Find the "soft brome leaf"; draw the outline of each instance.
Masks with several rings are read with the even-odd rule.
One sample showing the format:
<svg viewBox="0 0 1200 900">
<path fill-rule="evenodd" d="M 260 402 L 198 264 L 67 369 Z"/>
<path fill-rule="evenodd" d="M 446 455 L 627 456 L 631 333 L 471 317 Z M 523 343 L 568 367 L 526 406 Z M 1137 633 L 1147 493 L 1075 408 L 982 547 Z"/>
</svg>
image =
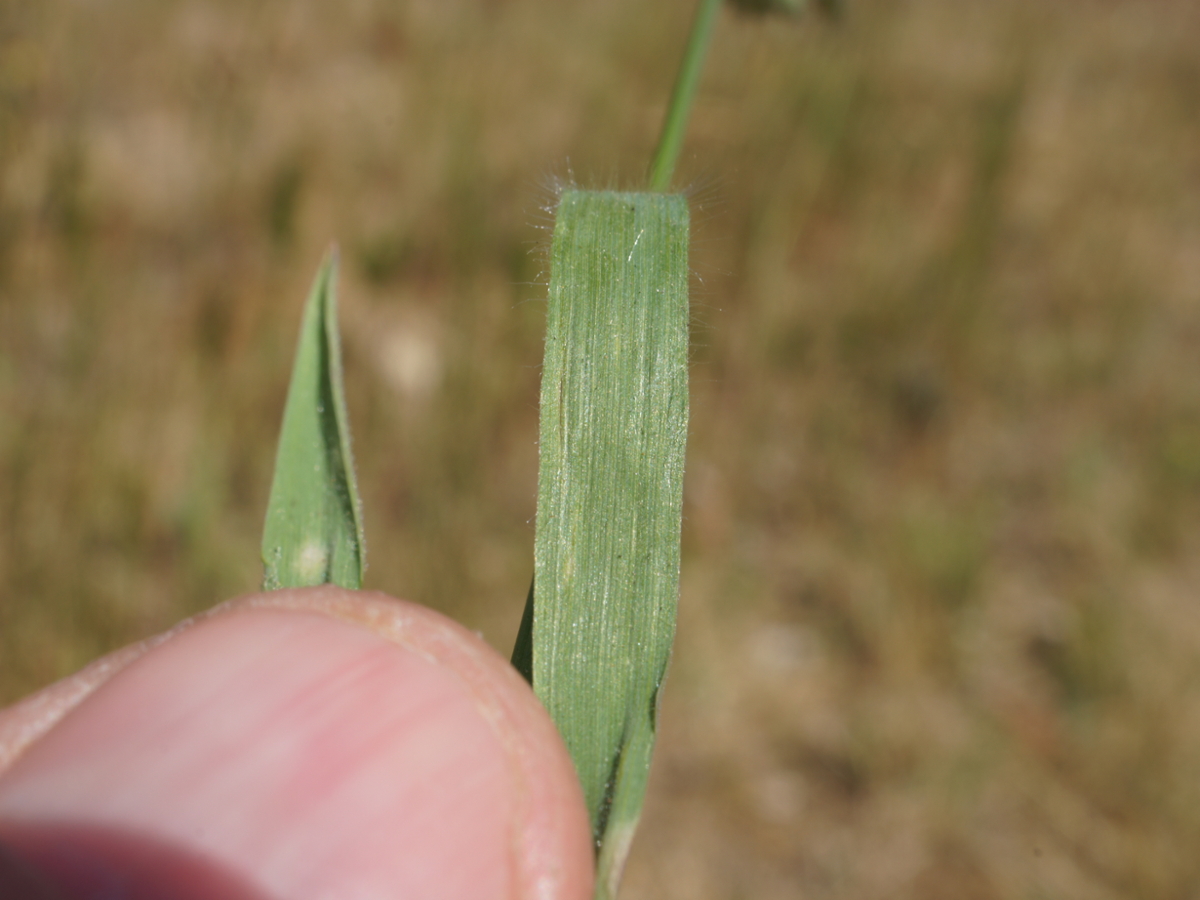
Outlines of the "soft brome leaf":
<svg viewBox="0 0 1200 900">
<path fill-rule="evenodd" d="M 331 583 L 354 590 L 361 586 L 365 555 L 359 500 L 354 476 L 344 395 L 335 293 L 336 255 L 331 252 L 319 271 L 307 300 L 284 415 L 263 536 L 264 590 Z"/>
</svg>

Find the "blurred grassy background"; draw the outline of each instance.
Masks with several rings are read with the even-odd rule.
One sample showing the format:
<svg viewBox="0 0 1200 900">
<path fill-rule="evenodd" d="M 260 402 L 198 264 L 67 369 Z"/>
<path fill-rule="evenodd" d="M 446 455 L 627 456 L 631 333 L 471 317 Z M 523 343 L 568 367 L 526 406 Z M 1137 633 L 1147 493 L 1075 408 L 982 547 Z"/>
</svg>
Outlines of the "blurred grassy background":
<svg viewBox="0 0 1200 900">
<path fill-rule="evenodd" d="M 1194 897 L 1200 889 L 1200 169 L 1200 8 L 1195 3 L 1040 0 L 858 0 L 841 26 L 723 16 L 689 138 L 680 182 L 694 184 L 694 367 L 680 630 L 648 810 L 627 876 L 626 898 L 1012 900 Z M 548 186 L 557 176 L 593 186 L 636 185 L 649 158 L 692 7 L 690 2 L 483 0 L 126 0 L 120 3 L 0 0 L 0 703 L 260 581 L 259 535 L 300 306 L 325 246 L 340 240 L 348 391 L 370 548 L 368 585 L 448 611 L 508 652 L 530 577 Z"/>
</svg>

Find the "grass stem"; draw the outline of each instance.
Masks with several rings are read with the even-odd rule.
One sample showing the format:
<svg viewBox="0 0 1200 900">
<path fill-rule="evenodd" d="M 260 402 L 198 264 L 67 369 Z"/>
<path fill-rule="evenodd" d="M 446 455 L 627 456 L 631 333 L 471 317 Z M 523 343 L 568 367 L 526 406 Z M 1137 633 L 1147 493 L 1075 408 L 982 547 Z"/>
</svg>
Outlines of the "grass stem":
<svg viewBox="0 0 1200 900">
<path fill-rule="evenodd" d="M 668 190 L 683 142 L 690 110 L 699 82 L 708 46 L 722 0 L 700 0 L 664 121 L 659 141 L 650 170 L 649 189 L 655 193 Z"/>
</svg>

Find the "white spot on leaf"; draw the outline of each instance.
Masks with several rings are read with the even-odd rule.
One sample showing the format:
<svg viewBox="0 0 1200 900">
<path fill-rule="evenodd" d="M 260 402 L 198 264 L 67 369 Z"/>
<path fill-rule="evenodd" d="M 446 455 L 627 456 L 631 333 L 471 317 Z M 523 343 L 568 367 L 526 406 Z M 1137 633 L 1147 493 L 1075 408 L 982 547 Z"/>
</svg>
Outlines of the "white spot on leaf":
<svg viewBox="0 0 1200 900">
<path fill-rule="evenodd" d="M 327 570 L 329 555 L 326 547 L 316 540 L 311 540 L 303 545 L 297 557 L 297 566 L 298 572 L 302 579 L 309 582 L 315 582 L 323 579 Z"/>
</svg>

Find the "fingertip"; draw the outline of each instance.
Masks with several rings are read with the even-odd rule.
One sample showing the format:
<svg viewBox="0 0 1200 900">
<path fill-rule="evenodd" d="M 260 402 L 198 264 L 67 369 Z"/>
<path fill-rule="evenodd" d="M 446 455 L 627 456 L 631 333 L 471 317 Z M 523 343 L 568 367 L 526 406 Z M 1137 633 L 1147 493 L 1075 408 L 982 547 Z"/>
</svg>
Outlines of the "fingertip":
<svg viewBox="0 0 1200 900">
<path fill-rule="evenodd" d="M 517 897 L 575 900 L 590 896 L 592 864 L 588 823 L 574 769 L 552 723 L 519 674 L 475 635 L 428 609 L 377 595 L 321 588 L 259 594 L 234 602 L 127 659 L 25 748 L 0 777 L 0 836 L 19 846 L 21 828 L 51 824 L 106 828 L 168 844 L 274 895 L 295 898 L 338 896 Z M 0 754 L 6 734 L 20 733 L 11 715 L 0 723 Z"/>
</svg>

